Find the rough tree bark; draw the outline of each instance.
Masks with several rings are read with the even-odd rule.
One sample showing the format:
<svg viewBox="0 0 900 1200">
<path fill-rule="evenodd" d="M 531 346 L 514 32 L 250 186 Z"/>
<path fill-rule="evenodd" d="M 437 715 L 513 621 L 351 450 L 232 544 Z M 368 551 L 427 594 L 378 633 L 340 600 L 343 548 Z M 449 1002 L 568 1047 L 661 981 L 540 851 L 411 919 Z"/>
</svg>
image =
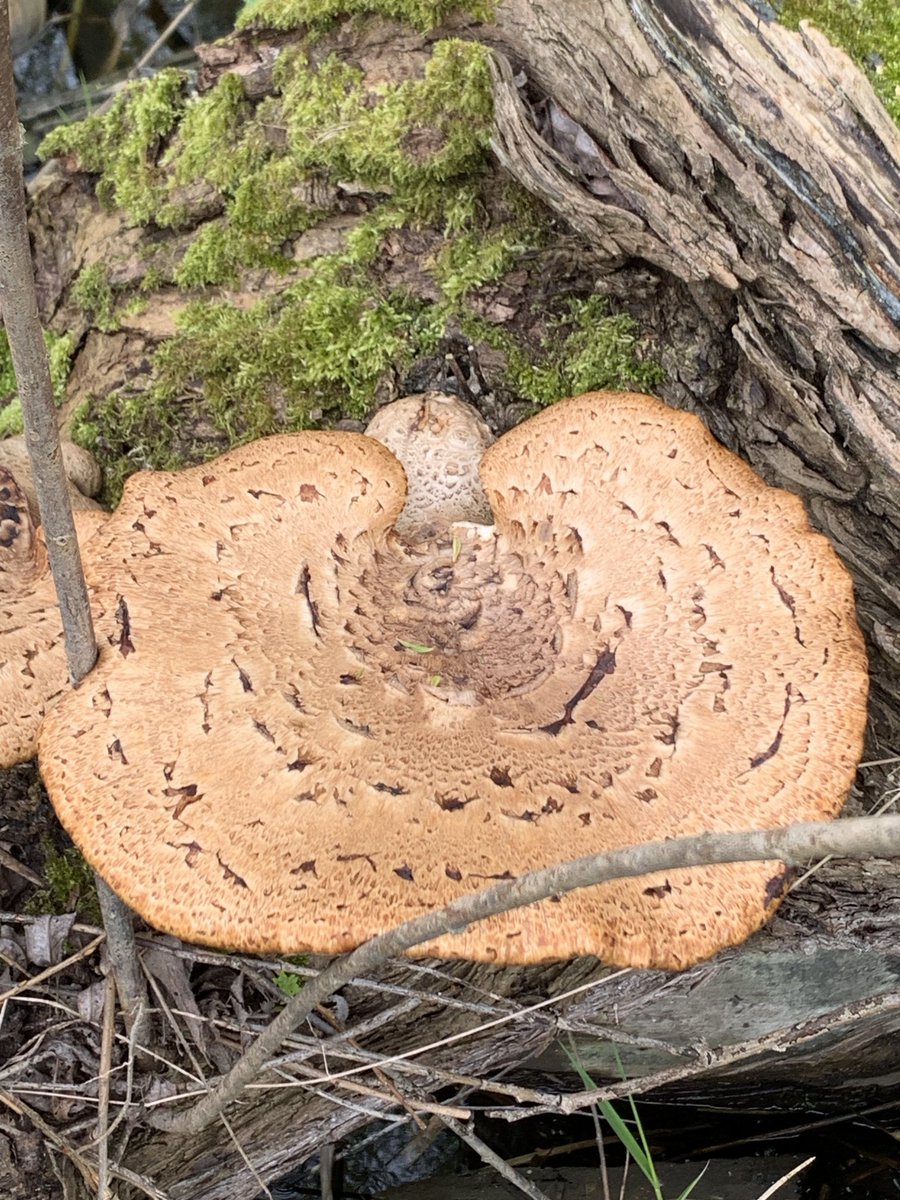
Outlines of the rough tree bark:
<svg viewBox="0 0 900 1200">
<path fill-rule="evenodd" d="M 768 480 L 801 495 L 854 574 L 873 670 L 871 758 L 890 759 L 900 745 L 900 487 L 900 245 L 900 136 L 849 59 L 811 28 L 792 34 L 740 0 L 576 0 L 557 5 L 501 0 L 490 25 L 457 18 L 426 38 L 385 22 L 335 30 L 330 45 L 380 78 L 420 69 L 441 34 L 481 40 L 495 51 L 496 173 L 512 176 L 547 205 L 551 244 L 490 289 L 489 299 L 515 315 L 535 293 L 551 301 L 554 288 L 598 286 L 649 329 L 667 377 L 658 390 L 669 403 L 698 411 L 722 441 L 750 461 Z M 900 1024 L 900 959 L 893 934 L 900 911 L 900 879 L 892 864 L 826 867 L 785 902 L 772 926 L 745 946 L 673 979 L 657 971 L 609 976 L 592 961 L 516 973 L 456 964 L 443 973 L 444 998 L 429 995 L 419 968 L 398 964 L 381 985 L 415 990 L 367 1035 L 364 1028 L 386 1010 L 383 991 L 351 989 L 353 1024 L 367 1050 L 397 1053 L 419 1040 L 475 1023 L 477 1008 L 446 1007 L 491 992 L 494 1006 L 556 995 L 593 979 L 599 986 L 564 1001 L 560 1009 L 590 1071 L 616 1073 L 606 1049 L 616 1038 L 630 1072 L 668 1071 L 669 1085 L 693 1096 L 763 1083 L 790 1103 L 798 1088 L 825 1101 L 836 1079 L 855 1097 L 900 1068 L 900 1053 L 884 1041 Z M 70 293 L 80 268 L 106 259 L 125 280 L 147 238 L 168 238 L 176 255 L 179 235 L 131 228 L 123 216 L 101 210 L 85 177 L 55 166 L 34 188 L 32 219 L 46 319 L 80 338 L 70 405 L 141 376 L 151 348 L 170 331 L 183 298 L 165 291 L 111 334 L 92 328 Z M 278 1093 L 253 1096 L 232 1117 L 237 1138 L 266 1179 L 363 1122 L 360 1113 Z M 219 1129 L 188 1142 L 158 1134 L 132 1141 L 126 1165 L 157 1180 L 170 1197 L 252 1198 L 258 1187 Z M 478 1044 L 428 1059 L 432 1067 L 469 1075 L 515 1061 L 559 1070 L 555 1022 L 538 1011 L 504 1039 L 491 1032 Z M 272 42 L 244 35 L 205 54 L 204 87 L 229 68 L 239 70 L 259 97 L 271 84 Z M 385 278 L 427 298 L 433 282 L 420 267 L 440 236 L 428 229 L 398 241 Z M 296 256 L 330 247 L 353 221 L 345 214 L 325 217 Z M 281 282 L 258 272 L 243 281 L 245 299 Z M 856 813 L 878 800 L 878 784 L 850 805 Z M 441 1080 L 436 1073 L 419 1085 L 431 1095 Z"/>
</svg>

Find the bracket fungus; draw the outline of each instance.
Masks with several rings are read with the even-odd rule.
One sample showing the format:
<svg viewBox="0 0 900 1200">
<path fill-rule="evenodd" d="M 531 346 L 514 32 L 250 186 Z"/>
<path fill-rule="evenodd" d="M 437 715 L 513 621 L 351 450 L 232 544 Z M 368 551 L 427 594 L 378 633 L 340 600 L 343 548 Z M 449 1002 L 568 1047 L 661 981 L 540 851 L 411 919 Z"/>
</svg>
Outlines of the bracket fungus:
<svg viewBox="0 0 900 1200">
<path fill-rule="evenodd" d="M 664 837 L 836 816 L 852 780 L 865 722 L 866 668 L 849 578 L 825 538 L 810 529 L 800 499 L 767 486 L 690 416 L 643 395 L 597 393 L 562 401 L 503 436 L 483 454 L 480 476 L 495 524 L 433 521 L 422 538 L 396 534 L 407 493 L 404 470 L 388 449 L 364 434 L 311 432 L 265 439 L 178 474 L 140 472 L 129 481 L 120 506 L 91 539 L 88 567 L 100 616 L 101 656 L 96 670 L 49 711 L 40 738 L 41 769 L 60 817 L 91 863 L 129 904 L 156 926 L 191 940 L 246 950 L 340 952 L 391 926 L 493 882 L 554 862 Z M 591 954 L 613 964 L 682 968 L 742 939 L 763 924 L 783 892 L 784 865 L 749 863 L 677 871 L 603 884 L 499 916 L 418 947 L 416 953 L 518 963 Z"/>
<path fill-rule="evenodd" d="M 65 692 L 68 676 L 61 618 L 42 533 L 37 523 L 37 508 L 28 464 L 13 456 L 3 455 L 10 442 L 0 442 L 0 769 L 34 757 L 37 751 L 37 734 L 45 712 Z M 75 513 L 76 527 L 80 539 L 85 541 L 107 516 L 96 506 Z M 7 461 L 16 463 L 15 475 L 6 465 Z M 86 504 L 94 504 L 82 496 Z"/>
</svg>

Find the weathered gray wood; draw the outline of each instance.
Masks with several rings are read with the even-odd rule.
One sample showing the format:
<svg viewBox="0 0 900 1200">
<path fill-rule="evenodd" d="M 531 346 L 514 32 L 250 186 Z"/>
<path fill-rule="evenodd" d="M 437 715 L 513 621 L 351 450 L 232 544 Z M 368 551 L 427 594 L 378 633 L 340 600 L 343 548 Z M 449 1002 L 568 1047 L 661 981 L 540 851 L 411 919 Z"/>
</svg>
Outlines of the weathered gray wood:
<svg viewBox="0 0 900 1200">
<path fill-rule="evenodd" d="M 347 1036 L 378 1056 L 395 1054 L 478 1026 L 518 1007 L 507 995 L 523 977 L 520 972 L 487 972 L 471 964 L 438 964 L 440 975 L 400 962 L 376 981 L 344 991 L 350 1013 Z M 331 1141 L 341 1142 L 349 1133 L 393 1107 L 387 1102 L 318 1082 L 314 1091 L 249 1092 L 228 1117 L 237 1139 L 263 1177 L 270 1180 L 291 1169 Z M 232 1142 L 217 1123 L 194 1137 L 156 1133 L 147 1141 L 131 1145 L 126 1159 L 128 1167 L 160 1182 L 171 1200 L 253 1200 L 259 1190 Z M 414 1109 L 416 1096 L 431 1096 L 432 1090 L 446 1084 L 441 1073 L 481 1075 L 544 1047 L 555 1031 L 552 1020 L 539 1013 L 434 1050 L 416 1060 L 407 1073 L 385 1065 L 385 1073 Z M 360 1064 L 350 1044 L 350 1061 L 341 1058 L 341 1039 L 324 1045 L 313 1037 L 296 1044 L 295 1056 L 317 1076 Z M 533 973 L 534 978 L 558 981 L 574 969 L 562 964 Z M 362 1081 L 387 1096 L 391 1087 L 384 1075 L 380 1080 L 367 1073 Z M 281 1066 L 284 1080 L 292 1078 L 290 1062 Z M 320 1096 L 323 1091 L 337 1096 L 338 1104 Z M 368 1035 L 361 1031 L 374 1024 Z"/>
<path fill-rule="evenodd" d="M 872 1084 L 892 1084 L 900 1077 L 900 1053 L 890 1035 L 900 1028 L 900 961 L 894 932 L 900 917 L 900 877 L 887 863 L 850 869 L 828 866 L 783 906 L 772 925 L 741 948 L 684 973 L 603 970 L 593 959 L 515 971 L 463 963 L 437 964 L 439 976 L 400 961 L 365 986 L 353 986 L 344 993 L 349 1005 L 348 1032 L 368 1051 L 384 1055 L 401 1054 L 514 1012 L 515 1020 L 415 1057 L 410 1064 L 385 1067 L 404 1096 L 421 1097 L 464 1076 L 507 1079 L 494 1073 L 513 1062 L 520 1064 L 517 1080 L 551 1100 L 559 1094 L 556 1080 L 572 1071 L 559 1041 L 572 1035 L 581 1058 L 597 1082 L 620 1080 L 614 1046 L 631 1076 L 666 1071 L 669 1093 L 686 1102 L 727 1095 L 730 1101 L 767 1089 L 767 1104 L 815 1103 L 833 1111 L 864 1103 Z M 365 1122 L 365 1116 L 322 1099 L 283 1092 L 251 1093 L 229 1115 L 233 1129 L 263 1177 L 271 1178 L 312 1154 L 326 1141 L 342 1139 Z M 216 1125 L 193 1138 L 154 1134 L 146 1143 L 133 1139 L 127 1166 L 161 1182 L 172 1199 L 253 1200 L 256 1186 L 233 1146 Z M 341 1045 L 327 1046 L 328 1069 L 335 1073 L 360 1062 L 341 1059 Z M 384 1103 L 337 1090 L 338 1099 L 384 1112 Z M 321 1071 L 324 1060 L 314 1043 L 307 1064 Z M 498 1112 L 518 1099 L 500 1091 L 496 1096 Z M 561 997 L 558 1004 L 524 1012 L 550 997 Z M 369 1074 L 363 1081 L 381 1091 L 385 1087 Z M 633 1078 L 626 1088 L 641 1091 L 642 1080 Z"/>
</svg>

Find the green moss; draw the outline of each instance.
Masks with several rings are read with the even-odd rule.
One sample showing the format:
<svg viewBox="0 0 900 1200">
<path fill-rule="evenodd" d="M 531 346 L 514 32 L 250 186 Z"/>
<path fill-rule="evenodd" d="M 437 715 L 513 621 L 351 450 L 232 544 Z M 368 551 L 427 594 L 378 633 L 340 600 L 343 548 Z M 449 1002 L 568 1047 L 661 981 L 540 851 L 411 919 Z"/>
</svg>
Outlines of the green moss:
<svg viewBox="0 0 900 1200">
<path fill-rule="evenodd" d="M 260 119 L 284 129 L 290 158 L 310 177 L 321 176 L 335 180 L 353 179 L 375 190 L 389 191 L 397 208 L 411 221 L 433 220 L 444 208 L 446 191 L 454 181 L 482 169 L 490 135 L 492 104 L 487 48 L 479 44 L 450 39 L 436 44 L 423 78 L 385 86 L 373 94 L 364 87 L 361 71 L 331 56 L 315 70 L 307 64 L 307 52 L 299 46 L 281 55 L 274 74 L 282 95 L 260 108 Z"/>
<path fill-rule="evenodd" d="M 550 322 L 536 347 L 513 338 L 506 330 L 497 329 L 482 321 L 465 320 L 464 327 L 469 336 L 484 341 L 507 356 L 507 384 L 513 392 L 536 404 L 547 405 L 564 396 L 600 389 L 651 389 L 665 377 L 662 368 L 642 354 L 636 323 L 628 314 L 610 314 L 605 297 L 594 295 L 586 298 L 569 300 L 564 315 Z"/>
<path fill-rule="evenodd" d="M 17 396 L 0 410 L 0 439 L 21 434 L 24 430 L 24 425 L 21 404 Z"/>
<path fill-rule="evenodd" d="M 8 342 L 5 331 L 0 327 L 0 403 L 4 403 L 17 392 L 17 383 Z"/>
<path fill-rule="evenodd" d="M 0 407 L 0 438 L 21 434 L 24 428 L 20 401 L 17 396 L 17 385 L 5 330 L 0 329 Z M 45 331 L 44 338 L 47 349 L 51 380 L 55 403 L 60 405 L 64 396 L 70 368 L 71 357 L 74 349 L 74 342 L 70 335 L 59 335 Z"/>
<path fill-rule="evenodd" d="M 210 417 L 229 442 L 248 440 L 273 431 L 281 423 L 294 429 L 308 423 L 310 409 L 329 410 L 336 408 L 360 416 L 371 403 L 376 383 L 386 370 L 410 357 L 415 344 L 417 305 L 402 295 L 374 296 L 369 286 L 354 282 L 351 274 L 333 259 L 327 259 L 307 278 L 284 290 L 275 301 L 266 301 L 247 311 L 224 303 L 196 303 L 182 315 L 179 332 L 158 354 L 155 393 L 161 398 L 178 396 L 198 362 L 204 365 L 203 389 Z"/>
<path fill-rule="evenodd" d="M 463 4 L 455 0 L 247 0 L 237 19 L 237 27 L 241 28 L 252 22 L 259 26 L 277 29 L 291 29 L 304 25 L 312 32 L 322 32 L 341 15 L 374 15 L 405 21 L 420 30 L 426 31 L 435 27 L 451 12 L 464 12 L 479 20 L 490 20 L 496 4 L 485 0 L 469 0 Z"/>
<path fill-rule="evenodd" d="M 327 411 L 363 415 L 386 371 L 398 370 L 435 345 L 447 316 L 469 290 L 500 272 L 525 243 L 525 223 L 491 234 L 480 249 L 478 188 L 489 141 L 492 97 L 485 48 L 450 40 L 436 46 L 422 78 L 367 92 L 360 71 L 331 57 L 313 69 L 304 48 L 286 48 L 277 62 L 278 93 L 251 112 L 237 78 L 226 76 L 210 94 L 189 105 L 156 158 L 168 164 L 168 184 L 155 180 L 157 205 L 172 203 L 187 180 L 217 189 L 225 200 L 222 218 L 203 224 L 175 271 L 175 283 L 184 289 L 229 283 L 247 266 L 287 269 L 295 265 L 284 247 L 323 216 L 329 184 L 350 178 L 386 198 L 353 229 L 342 252 L 314 259 L 305 278 L 285 286 L 279 295 L 249 310 L 217 300 L 198 300 L 184 310 L 177 333 L 155 354 L 151 386 L 142 394 L 124 392 L 93 403 L 75 419 L 73 436 L 102 456 L 107 472 L 107 498 L 114 501 L 124 475 L 138 466 L 175 467 L 280 428 L 304 428 Z M 434 310 L 402 293 L 385 293 L 373 275 L 387 232 L 427 221 L 461 234 L 459 246 L 433 266 L 445 283 L 445 301 Z M 101 329 L 111 326 L 114 297 L 102 269 L 94 267 L 80 278 L 76 296 Z M 201 446 L 189 431 L 202 418 L 216 433 Z M 127 111 L 117 115 L 118 125 L 131 123 Z M 111 182 L 108 194 L 122 194 Z"/>
<path fill-rule="evenodd" d="M 246 136 L 251 107 L 245 98 L 242 80 L 238 74 L 225 74 L 209 92 L 188 102 L 176 134 L 165 157 L 165 162 L 172 165 L 174 185 L 188 185 L 202 180 L 223 191 L 231 191 L 239 180 L 258 167 L 265 156 L 265 141 L 260 138 Z"/>
<path fill-rule="evenodd" d="M 785 0 L 780 11 L 781 21 L 795 29 L 801 20 L 807 19 L 824 32 L 832 42 L 846 50 L 867 74 L 876 92 L 895 121 L 900 123 L 900 8 L 895 0 Z"/>
<path fill-rule="evenodd" d="M 122 311 L 124 316 L 130 318 L 134 318 L 139 316 L 145 312 L 147 308 L 147 302 L 146 298 L 140 295 L 133 295 L 124 305 Z"/>
<path fill-rule="evenodd" d="M 447 207 L 449 229 L 460 229 L 472 215 L 471 189 L 460 208 L 458 195 L 446 203 L 454 182 L 481 169 L 489 140 L 492 103 L 486 47 L 451 39 L 436 45 L 423 77 L 369 91 L 359 70 L 331 56 L 314 68 L 304 46 L 285 47 L 275 65 L 276 94 L 255 108 L 246 100 L 239 75 L 225 75 L 207 95 L 186 101 L 183 76 L 171 69 L 122 93 L 108 114 L 54 131 L 41 146 L 42 155 L 74 153 L 85 170 L 100 173 L 97 189 L 100 199 L 124 209 L 134 222 L 178 227 L 191 219 L 192 203 L 208 204 L 210 191 L 221 196 L 223 221 L 202 226 L 176 276 L 181 287 L 232 283 L 242 267 L 289 266 L 283 247 L 322 217 L 329 185 L 348 178 L 392 196 L 392 204 L 408 222 L 434 220 Z"/>
<path fill-rule="evenodd" d="M 326 211 L 325 205 L 317 200 L 314 187 L 309 183 L 305 173 L 288 154 L 265 162 L 258 170 L 243 177 L 234 191 L 228 214 L 230 226 L 244 236 L 265 238 L 276 244 L 296 236 L 312 226 Z"/>
<path fill-rule="evenodd" d="M 80 272 L 72 287 L 72 297 L 76 303 L 89 318 L 96 328 L 104 332 L 115 332 L 119 327 L 119 322 L 115 314 L 115 305 L 113 289 L 109 281 L 107 269 L 103 263 L 95 263 Z"/>
<path fill-rule="evenodd" d="M 176 271 L 175 282 L 179 287 L 190 288 L 228 283 L 235 280 L 242 265 L 264 266 L 280 264 L 283 260 L 274 256 L 268 257 L 259 242 L 238 231 L 226 221 L 205 224 L 191 243 Z"/>
<path fill-rule="evenodd" d="M 175 469 L 210 456 L 193 444 L 185 433 L 203 415 L 200 403 L 185 401 L 177 404 L 162 399 L 154 392 L 119 390 L 101 399 L 93 398 L 80 405 L 71 419 L 70 434 L 73 441 L 94 453 L 103 468 L 103 491 L 100 498 L 109 507 L 118 503 L 125 480 L 135 471 L 142 468 Z"/>
<path fill-rule="evenodd" d="M 101 200 L 124 209 L 135 223 L 166 223 L 162 218 L 167 192 L 166 176 L 158 156 L 162 141 L 176 126 L 184 111 L 186 103 L 185 74 L 173 69 L 164 69 L 151 79 L 130 85 L 119 94 L 107 114 L 90 117 L 76 124 L 57 128 L 41 143 L 40 154 L 45 158 L 55 155 L 75 155 L 83 170 L 98 173 L 97 194 Z"/>
<path fill-rule="evenodd" d="M 60 851 L 46 838 L 41 840 L 44 859 L 42 873 L 47 882 L 47 886 L 35 892 L 25 906 L 26 912 L 36 915 L 57 915 L 76 912 L 85 920 L 93 924 L 101 924 L 101 918 L 93 872 L 79 851 L 73 847 Z"/>
<path fill-rule="evenodd" d="M 535 248 L 541 240 L 541 232 L 538 226 L 527 222 L 512 222 L 498 230 L 486 233 L 473 230 L 450 241 L 437 259 L 435 273 L 446 301 L 454 310 L 469 293 L 489 282 L 500 278 L 525 252 Z"/>
<path fill-rule="evenodd" d="M 169 281 L 162 270 L 157 266 L 151 266 L 146 269 L 141 277 L 138 290 L 143 294 L 149 294 L 165 285 Z"/>
<path fill-rule="evenodd" d="M 171 70 L 126 92 L 107 115 L 56 131 L 43 143 L 42 154 L 73 153 L 86 170 L 99 172 L 98 196 L 125 210 L 134 222 L 176 226 L 189 220 L 192 203 L 209 203 L 210 191 L 221 196 L 223 219 L 204 224 L 187 250 L 175 276 L 180 287 L 233 283 L 243 267 L 289 268 L 292 260 L 284 248 L 325 214 L 332 184 L 348 178 L 389 195 L 399 223 L 436 220 L 445 208 L 448 231 L 463 228 L 473 215 L 474 189 L 455 190 L 454 183 L 481 170 L 490 136 L 491 94 L 486 48 L 477 44 L 450 40 L 437 44 L 422 78 L 368 91 L 360 71 L 332 56 L 314 69 L 305 47 L 283 49 L 276 65 L 277 94 L 254 108 L 245 98 L 239 75 L 226 75 L 202 98 L 185 101 L 181 76 Z"/>
<path fill-rule="evenodd" d="M 492 111 L 488 50 L 481 44 L 452 40 L 437 42 L 421 77 L 372 86 L 359 69 L 330 54 L 319 62 L 307 42 L 282 47 L 275 64 L 275 93 L 257 104 L 247 102 L 239 76 L 227 75 L 203 98 L 185 101 L 181 79 L 169 71 L 166 86 L 140 85 L 85 134 L 67 130 L 49 149 L 73 149 L 89 169 L 101 172 L 98 188 L 108 201 L 125 207 L 134 220 L 176 223 L 195 211 L 200 227 L 175 264 L 149 255 L 141 294 L 168 283 L 199 293 L 181 312 L 175 333 L 153 355 L 148 376 L 104 398 L 94 398 L 76 414 L 71 435 L 98 455 L 105 469 L 105 500 L 115 504 L 126 476 L 139 467 L 174 469 L 269 433 L 367 414 L 384 379 L 398 380 L 417 359 L 431 357 L 450 326 L 468 324 L 507 354 L 509 389 L 542 404 L 581 387 L 642 383 L 656 376 L 637 359 L 634 330 L 625 317 L 611 317 L 596 298 L 579 302 L 560 316 L 540 344 L 526 345 L 472 315 L 471 306 L 490 312 L 490 288 L 546 239 L 544 211 L 512 183 L 502 188 L 487 170 Z M 297 263 L 296 239 L 325 216 L 348 181 L 360 186 L 368 211 L 357 220 L 340 251 Z M 208 288 L 237 283 L 248 267 L 285 271 L 284 286 L 255 305 L 228 302 Z M 77 296 L 99 328 L 114 328 L 116 295 L 101 267 L 80 278 Z M 448 5 L 406 3 L 333 6 L 317 1 L 315 15 L 330 23 L 336 12 L 377 12 L 427 23 L 438 20 Z M 426 252 L 408 267 L 434 280 L 430 302 L 386 285 L 395 255 L 408 257 L 420 230 Z M 186 242 L 162 239 L 165 248 Z"/>
</svg>

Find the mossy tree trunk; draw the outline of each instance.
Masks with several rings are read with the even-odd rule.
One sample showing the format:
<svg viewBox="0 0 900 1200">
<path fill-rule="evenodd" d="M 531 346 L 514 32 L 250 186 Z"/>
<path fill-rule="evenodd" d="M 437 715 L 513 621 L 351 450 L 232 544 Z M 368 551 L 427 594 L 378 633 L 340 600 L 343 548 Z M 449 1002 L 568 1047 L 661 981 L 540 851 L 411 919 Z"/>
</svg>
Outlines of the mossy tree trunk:
<svg viewBox="0 0 900 1200">
<path fill-rule="evenodd" d="M 199 106 L 179 101 L 180 80 L 159 84 L 142 124 L 120 111 L 109 138 L 126 151 L 108 168 L 78 141 L 34 186 L 32 219 L 46 318 L 78 339 L 68 402 L 77 427 L 105 456 L 111 479 L 136 465 L 166 466 L 217 451 L 235 439 L 318 420 L 358 420 L 373 401 L 435 382 L 448 351 L 492 422 L 502 428 L 555 389 L 650 382 L 669 403 L 698 411 L 718 436 L 774 483 L 801 495 L 854 574 L 873 674 L 871 758 L 888 759 L 900 744 L 900 357 L 900 134 L 855 66 L 812 28 L 792 33 L 741 0 L 573 0 L 556 6 L 501 0 L 488 23 L 457 15 L 426 35 L 384 19 L 330 25 L 299 51 L 301 31 L 265 32 L 263 19 L 290 26 L 290 11 L 258 6 L 257 27 L 203 53 Z M 850 1061 L 860 1082 L 890 1068 L 874 1041 L 896 1018 L 897 959 L 888 929 L 900 911 L 900 891 L 892 868 L 830 868 L 785 902 L 773 926 L 742 949 L 667 982 L 659 972 L 631 973 L 568 1005 L 588 1066 L 610 1066 L 587 1035 L 614 1007 L 635 1048 L 629 1067 L 690 1074 L 698 1043 L 726 1048 L 712 1090 L 728 1075 L 729 1052 L 768 1086 L 821 1088 Z M 252 1098 L 231 1119 L 239 1141 L 266 1179 L 363 1121 L 359 1113 L 275 1094 Z M 169 1197 L 254 1197 L 258 1187 L 220 1129 L 189 1143 L 157 1134 L 132 1140 L 127 1166 L 155 1178 Z M 468 979 L 509 997 L 556 993 L 603 970 L 585 962 L 547 972 L 467 972 Z M 542 1052 L 541 1066 L 560 1068 L 551 1026 L 532 1021 L 527 1033 L 455 1061 L 470 1074 Z M 377 147 L 357 120 L 399 101 L 390 86 L 415 84 L 455 56 L 449 93 L 418 93 Z M 408 1048 L 415 1007 L 367 1040 L 388 1054 Z M 495 118 L 482 124 L 471 92 L 457 111 L 449 97 L 488 87 Z M 462 1018 L 439 1006 L 427 1015 L 429 1038 Z M 450 38 L 490 49 L 491 57 L 439 49 Z M 442 111 L 473 137 L 463 146 Z M 206 123 L 204 148 L 189 127 Z M 347 343 L 346 325 L 367 345 Z"/>
</svg>

